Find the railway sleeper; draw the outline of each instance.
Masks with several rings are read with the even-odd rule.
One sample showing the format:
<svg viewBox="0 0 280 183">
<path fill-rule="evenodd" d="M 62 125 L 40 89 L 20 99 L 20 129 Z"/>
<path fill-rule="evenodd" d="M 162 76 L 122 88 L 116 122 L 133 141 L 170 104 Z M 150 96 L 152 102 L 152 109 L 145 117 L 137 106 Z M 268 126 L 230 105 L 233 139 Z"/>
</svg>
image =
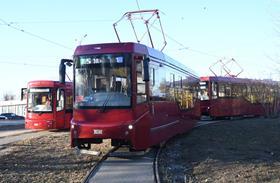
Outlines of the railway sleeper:
<svg viewBox="0 0 280 183">
<path fill-rule="evenodd" d="M 117 151 L 114 151 L 110 153 L 109 154 L 110 157 L 128 158 L 142 157 L 143 156 L 147 155 L 151 150 L 151 148 L 146 149 L 146 150 L 133 151 L 132 152 L 130 148 L 123 146 L 121 147 L 119 147 Z"/>
<path fill-rule="evenodd" d="M 77 155 L 84 154 L 96 156 L 98 156 L 102 153 L 101 152 L 92 150 L 80 149 L 76 147 L 75 149 L 77 154 Z"/>
</svg>

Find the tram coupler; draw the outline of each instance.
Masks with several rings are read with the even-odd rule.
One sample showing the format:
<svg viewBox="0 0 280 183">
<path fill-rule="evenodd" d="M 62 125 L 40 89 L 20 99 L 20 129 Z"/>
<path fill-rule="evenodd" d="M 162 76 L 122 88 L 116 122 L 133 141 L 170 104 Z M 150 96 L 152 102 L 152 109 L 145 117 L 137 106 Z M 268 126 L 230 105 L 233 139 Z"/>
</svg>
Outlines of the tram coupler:
<svg viewBox="0 0 280 183">
<path fill-rule="evenodd" d="M 77 148 L 79 147 L 75 147 L 76 153 L 78 155 L 85 154 L 89 155 L 98 156 L 102 153 L 98 151 L 97 151 L 82 149 Z"/>
</svg>

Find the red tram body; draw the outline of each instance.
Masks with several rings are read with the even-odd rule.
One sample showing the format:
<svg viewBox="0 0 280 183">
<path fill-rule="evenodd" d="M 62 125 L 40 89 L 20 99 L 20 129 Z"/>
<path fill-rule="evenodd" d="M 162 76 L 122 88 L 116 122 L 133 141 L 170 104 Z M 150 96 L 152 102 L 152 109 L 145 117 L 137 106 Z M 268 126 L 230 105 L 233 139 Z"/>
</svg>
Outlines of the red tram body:
<svg viewBox="0 0 280 183">
<path fill-rule="evenodd" d="M 112 146 L 123 145 L 128 145 L 131 149 L 138 150 L 142 150 L 162 142 L 177 134 L 187 132 L 193 128 L 199 117 L 199 105 L 197 102 L 197 90 L 199 78 L 184 66 L 160 52 L 141 44 L 135 43 L 107 43 L 105 44 L 99 44 L 78 46 L 74 55 L 74 103 L 73 118 L 71 122 L 71 146 L 74 147 L 89 149 L 92 144 L 102 143 L 103 139 L 111 139 Z"/>
<path fill-rule="evenodd" d="M 73 84 L 69 82 L 61 83 L 57 81 L 43 80 L 36 81 L 29 81 L 27 89 L 27 105 L 25 123 L 25 128 L 30 129 L 70 129 L 70 123 L 72 116 L 73 97 L 72 92 L 73 88 Z"/>
<path fill-rule="evenodd" d="M 256 80 L 243 78 L 223 77 L 211 77 L 200 77 L 200 89 L 199 96 L 200 100 L 201 116 L 209 116 L 212 118 L 228 117 L 241 116 L 268 116 L 275 115 L 279 114 L 280 105 L 279 101 L 280 95 L 279 83 L 275 81 L 269 80 Z"/>
</svg>

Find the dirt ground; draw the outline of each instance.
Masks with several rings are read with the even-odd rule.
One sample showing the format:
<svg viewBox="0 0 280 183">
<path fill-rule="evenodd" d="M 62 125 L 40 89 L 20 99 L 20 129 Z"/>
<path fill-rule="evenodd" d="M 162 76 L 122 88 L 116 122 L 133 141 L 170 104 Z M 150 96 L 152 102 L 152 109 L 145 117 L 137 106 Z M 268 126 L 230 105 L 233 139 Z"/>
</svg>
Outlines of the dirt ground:
<svg viewBox="0 0 280 183">
<path fill-rule="evenodd" d="M 8 148 L 12 148 L 5 154 L 0 156 L 0 183 L 17 182 L 37 182 L 35 183 L 42 182 L 54 183 L 63 182 L 81 182 L 90 169 L 101 157 L 96 157 L 88 155 L 77 155 L 73 149 L 69 146 L 69 132 L 53 132 L 49 135 L 25 140 L 17 143 L 9 144 Z M 97 150 L 106 153 L 111 148 L 108 140 L 105 144 L 94 147 Z"/>
<path fill-rule="evenodd" d="M 178 136 L 169 141 L 160 156 L 159 166 L 160 176 L 163 183 L 168 182 L 219 182 L 280 182 L 280 118 L 276 119 L 254 119 L 230 120 L 197 128 L 190 133 Z"/>
</svg>

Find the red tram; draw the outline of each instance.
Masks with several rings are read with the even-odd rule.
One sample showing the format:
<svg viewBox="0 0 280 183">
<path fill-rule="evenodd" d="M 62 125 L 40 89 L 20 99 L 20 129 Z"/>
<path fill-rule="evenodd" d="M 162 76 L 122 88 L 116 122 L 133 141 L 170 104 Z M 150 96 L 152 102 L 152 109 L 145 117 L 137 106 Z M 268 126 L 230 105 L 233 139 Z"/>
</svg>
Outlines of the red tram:
<svg viewBox="0 0 280 183">
<path fill-rule="evenodd" d="M 200 77 L 200 89 L 199 94 L 201 109 L 201 115 L 206 116 L 213 118 L 241 116 L 274 116 L 279 114 L 280 106 L 280 87 L 279 82 L 274 81 L 270 80 L 256 80 L 243 78 L 223 77 L 214 76 L 212 77 Z"/>
<path fill-rule="evenodd" d="M 27 108 L 25 122 L 25 128 L 32 129 L 70 129 L 70 121 L 72 117 L 72 113 L 73 99 L 72 92 L 73 84 L 70 82 L 62 83 L 57 81 L 41 80 L 36 81 L 29 81 L 27 89 Z"/>
<path fill-rule="evenodd" d="M 123 145 L 128 145 L 131 149 L 138 150 L 142 150 L 162 142 L 177 134 L 189 131 L 195 124 L 200 115 L 199 108 L 197 101 L 197 91 L 199 79 L 191 70 L 160 52 L 154 49 L 138 43 L 107 43 L 103 44 L 83 45 L 76 48 L 74 55 L 74 103 L 73 118 L 71 122 L 71 146 L 83 149 L 89 149 L 92 144 L 102 143 L 103 139 L 111 139 L 112 146 Z"/>
</svg>

